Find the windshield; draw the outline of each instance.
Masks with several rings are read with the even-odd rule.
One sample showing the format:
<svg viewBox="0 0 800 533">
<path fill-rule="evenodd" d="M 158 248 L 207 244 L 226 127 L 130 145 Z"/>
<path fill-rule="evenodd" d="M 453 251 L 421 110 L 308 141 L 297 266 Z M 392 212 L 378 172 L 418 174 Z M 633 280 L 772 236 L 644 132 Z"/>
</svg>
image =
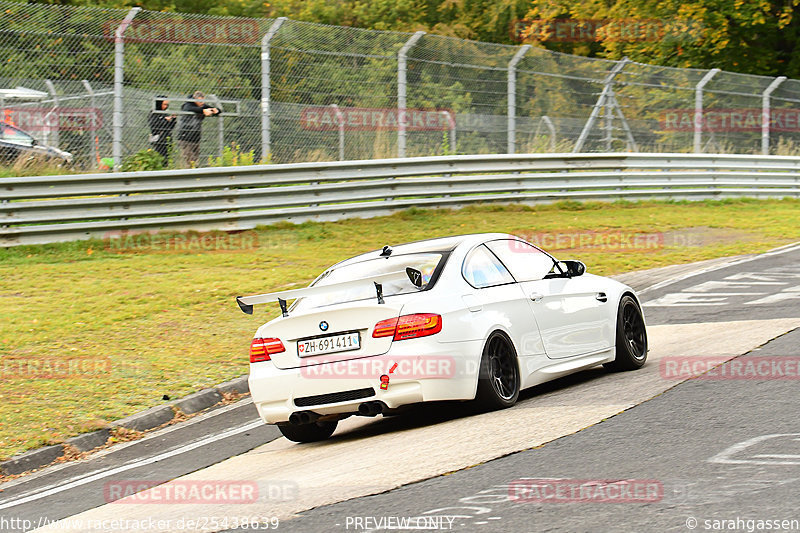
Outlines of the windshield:
<svg viewBox="0 0 800 533">
<path fill-rule="evenodd" d="M 428 288 L 434 273 L 445 256 L 441 253 L 419 253 L 376 258 L 332 268 L 324 273 L 312 286 L 317 287 L 346 282 L 378 274 L 384 274 L 397 271 L 403 271 L 408 267 L 419 270 L 422 274 L 422 285 L 420 289 L 416 288 L 407 277 L 397 281 L 383 283 L 382 288 L 384 297 L 401 294 L 412 293 Z M 377 299 L 375 286 L 370 283 L 365 283 L 361 286 L 348 289 L 340 292 L 298 299 L 292 309 L 301 310 L 344 302 L 368 299 Z"/>
<path fill-rule="evenodd" d="M 0 138 L 1 140 L 27 146 L 33 146 L 33 138 L 26 133 L 14 127 L 4 123 L 0 124 Z"/>
</svg>

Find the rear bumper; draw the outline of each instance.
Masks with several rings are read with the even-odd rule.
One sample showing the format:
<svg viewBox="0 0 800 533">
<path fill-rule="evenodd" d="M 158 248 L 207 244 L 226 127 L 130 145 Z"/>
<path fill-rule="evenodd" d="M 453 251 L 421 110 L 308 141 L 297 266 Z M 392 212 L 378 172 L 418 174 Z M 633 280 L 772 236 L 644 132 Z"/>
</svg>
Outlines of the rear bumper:
<svg viewBox="0 0 800 533">
<path fill-rule="evenodd" d="M 415 342 L 397 343 L 385 354 L 352 360 L 286 369 L 278 369 L 270 361 L 251 364 L 249 382 L 252 397 L 261 418 L 268 423 L 286 422 L 294 411 L 310 411 L 322 415 L 357 413 L 360 403 L 371 401 L 381 401 L 389 408 L 427 401 L 474 399 L 482 344 L 480 340 L 461 343 L 426 343 L 425 355 L 419 355 L 420 349 L 414 350 Z M 310 397 L 332 394 L 340 398 L 339 394 L 371 388 L 375 394 L 350 400 L 332 401 L 328 398 L 314 399 Z M 388 388 L 381 390 L 381 375 L 389 375 Z"/>
</svg>

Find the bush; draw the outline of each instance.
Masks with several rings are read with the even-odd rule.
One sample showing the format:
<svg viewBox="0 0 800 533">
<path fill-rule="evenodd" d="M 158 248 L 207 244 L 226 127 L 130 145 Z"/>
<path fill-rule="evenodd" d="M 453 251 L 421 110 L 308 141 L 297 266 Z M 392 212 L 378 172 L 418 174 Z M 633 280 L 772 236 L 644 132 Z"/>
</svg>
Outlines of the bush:
<svg viewBox="0 0 800 533">
<path fill-rule="evenodd" d="M 216 167 L 239 166 L 248 166 L 254 164 L 254 151 L 242 152 L 239 144 L 232 143 L 223 148 L 223 153 L 221 157 L 209 156 L 209 166 Z"/>
<path fill-rule="evenodd" d="M 164 167 L 163 157 L 157 152 L 152 149 L 145 149 L 134 154 L 125 160 L 120 168 L 124 172 L 162 170 Z"/>
</svg>

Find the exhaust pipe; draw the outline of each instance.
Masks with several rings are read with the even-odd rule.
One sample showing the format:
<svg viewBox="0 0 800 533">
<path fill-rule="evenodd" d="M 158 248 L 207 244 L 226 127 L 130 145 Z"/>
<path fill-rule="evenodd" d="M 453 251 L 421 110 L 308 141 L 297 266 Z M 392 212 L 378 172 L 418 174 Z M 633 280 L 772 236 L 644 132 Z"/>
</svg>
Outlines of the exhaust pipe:
<svg viewBox="0 0 800 533">
<path fill-rule="evenodd" d="M 379 401 L 372 401 L 370 402 L 365 402 L 359 405 L 358 410 L 359 415 L 363 416 L 372 417 L 382 413 L 384 409 L 384 404 Z"/>
<path fill-rule="evenodd" d="M 300 425 L 309 424 L 315 422 L 320 418 L 319 414 L 309 411 L 301 411 L 292 413 L 289 417 L 289 422 L 294 425 Z"/>
</svg>

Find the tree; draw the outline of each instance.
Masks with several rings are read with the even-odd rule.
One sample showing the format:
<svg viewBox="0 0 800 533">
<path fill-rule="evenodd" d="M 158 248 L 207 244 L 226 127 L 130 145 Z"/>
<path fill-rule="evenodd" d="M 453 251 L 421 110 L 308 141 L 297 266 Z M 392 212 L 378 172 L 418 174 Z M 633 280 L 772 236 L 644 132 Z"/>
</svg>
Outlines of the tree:
<svg viewBox="0 0 800 533">
<path fill-rule="evenodd" d="M 714 68 L 750 74 L 800 76 L 800 61 L 795 52 L 800 32 L 800 22 L 793 12 L 800 0 L 771 1 L 767 0 L 616 0 L 612 4 L 596 1 L 568 2 L 561 0 L 536 0 L 526 16 L 529 21 L 602 21 L 597 27 L 596 40 L 584 39 L 566 41 L 557 37 L 540 39 L 542 24 L 528 24 L 522 39 L 559 51 L 616 59 L 626 56 L 636 61 L 677 67 Z M 660 28 L 660 32 L 651 33 L 652 28 Z"/>
</svg>

